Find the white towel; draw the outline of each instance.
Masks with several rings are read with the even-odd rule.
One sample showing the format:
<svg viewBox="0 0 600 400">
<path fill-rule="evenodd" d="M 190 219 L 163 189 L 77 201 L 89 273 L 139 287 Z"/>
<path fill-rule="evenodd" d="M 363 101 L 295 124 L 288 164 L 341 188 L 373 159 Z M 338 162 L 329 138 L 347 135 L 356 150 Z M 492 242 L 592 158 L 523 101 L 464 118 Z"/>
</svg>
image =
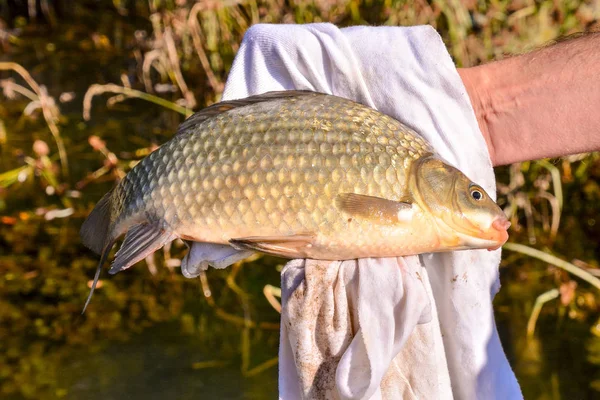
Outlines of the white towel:
<svg viewBox="0 0 600 400">
<path fill-rule="evenodd" d="M 477 250 L 431 254 L 400 258 L 370 259 L 331 262 L 296 260 L 289 262 L 282 273 L 282 301 L 279 390 L 281 399 L 318 398 L 363 399 L 450 399 L 522 399 L 518 384 L 502 349 L 493 316 L 492 299 L 499 288 L 498 269 L 500 251 Z M 486 145 L 480 132 L 466 91 L 442 40 L 434 29 L 428 26 L 406 27 L 356 27 L 340 29 L 330 24 L 304 25 L 256 25 L 248 30 L 234 62 L 224 92 L 223 101 L 276 90 L 305 89 L 338 95 L 366 104 L 407 124 L 425 137 L 442 157 L 484 188 L 491 196 L 495 196 L 495 180 Z"/>
</svg>

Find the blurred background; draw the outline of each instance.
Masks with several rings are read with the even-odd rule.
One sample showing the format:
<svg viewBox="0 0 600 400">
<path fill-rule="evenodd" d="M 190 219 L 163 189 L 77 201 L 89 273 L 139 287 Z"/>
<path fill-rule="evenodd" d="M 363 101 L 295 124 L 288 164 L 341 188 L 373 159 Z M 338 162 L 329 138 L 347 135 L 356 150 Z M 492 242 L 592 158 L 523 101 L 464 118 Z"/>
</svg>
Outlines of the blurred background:
<svg viewBox="0 0 600 400">
<path fill-rule="evenodd" d="M 140 159 L 170 138 L 186 115 L 218 100 L 231 64 L 246 29 L 257 22 L 282 23 L 332 22 L 338 25 L 433 25 L 443 38 L 457 66 L 473 66 L 545 45 L 560 37 L 598 28 L 600 0 L 448 0 L 313 0 L 208 0 L 195 2 L 182 0 L 0 0 L 0 399 L 197 399 L 252 399 L 277 398 L 278 289 L 283 260 L 262 256 L 223 271 L 213 270 L 195 281 L 183 278 L 178 268 L 185 247 L 178 242 L 123 273 L 109 277 L 105 270 L 86 315 L 80 315 L 99 258 L 81 245 L 77 230 L 97 200 Z M 600 399 L 600 310 L 599 306 L 600 160 L 596 153 L 578 156 L 518 164 L 497 169 L 499 202 L 512 221 L 511 238 L 504 251 L 501 272 L 502 289 L 494 301 L 502 342 L 527 399 Z"/>
</svg>

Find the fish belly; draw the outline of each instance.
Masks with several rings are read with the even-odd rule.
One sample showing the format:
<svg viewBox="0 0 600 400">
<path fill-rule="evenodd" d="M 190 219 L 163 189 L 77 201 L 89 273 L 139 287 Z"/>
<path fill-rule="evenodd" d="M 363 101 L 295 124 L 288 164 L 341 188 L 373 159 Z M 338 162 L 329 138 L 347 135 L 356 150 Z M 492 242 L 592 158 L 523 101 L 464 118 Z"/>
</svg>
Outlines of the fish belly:
<svg viewBox="0 0 600 400">
<path fill-rule="evenodd" d="M 337 218 L 328 218 L 329 226 L 311 230 L 299 224 L 290 228 L 283 224 L 274 224 L 270 221 L 262 221 L 254 220 L 236 224 L 234 219 L 230 219 L 228 223 L 217 224 L 219 228 L 211 228 L 210 222 L 203 220 L 196 224 L 187 224 L 177 231 L 182 238 L 200 242 L 227 244 L 232 240 L 251 237 L 280 238 L 294 237 L 300 235 L 308 235 L 314 238 L 307 247 L 302 249 L 301 257 L 326 260 L 338 260 L 371 257 L 388 257 L 438 251 L 439 241 L 434 227 L 429 216 L 417 213 L 411 221 L 397 225 L 382 225 L 358 218 L 350 218 L 337 211 Z"/>
</svg>

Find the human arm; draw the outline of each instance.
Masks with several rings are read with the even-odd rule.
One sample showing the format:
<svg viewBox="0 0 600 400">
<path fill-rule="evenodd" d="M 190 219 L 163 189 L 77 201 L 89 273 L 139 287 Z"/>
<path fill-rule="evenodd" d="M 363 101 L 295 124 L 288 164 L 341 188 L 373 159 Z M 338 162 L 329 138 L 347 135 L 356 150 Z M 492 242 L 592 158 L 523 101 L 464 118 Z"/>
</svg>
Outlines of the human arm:
<svg viewBox="0 0 600 400">
<path fill-rule="evenodd" d="M 475 67 L 458 70 L 469 95 L 482 133 L 487 143 L 493 165 L 497 166 L 515 162 L 587 152 L 600 150 L 600 33 L 592 33 L 531 52 Z"/>
</svg>

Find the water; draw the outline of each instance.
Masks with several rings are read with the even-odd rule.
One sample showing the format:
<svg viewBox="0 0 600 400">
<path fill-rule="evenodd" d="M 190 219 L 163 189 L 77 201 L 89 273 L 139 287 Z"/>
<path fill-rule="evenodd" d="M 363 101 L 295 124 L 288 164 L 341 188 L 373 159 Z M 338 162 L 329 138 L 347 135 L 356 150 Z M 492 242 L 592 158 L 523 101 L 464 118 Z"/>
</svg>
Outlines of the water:
<svg viewBox="0 0 600 400">
<path fill-rule="evenodd" d="M 83 358 L 74 356 L 62 366 L 58 385 L 65 390 L 68 399 L 162 399 L 171 398 L 184 400 L 201 398 L 212 399 L 258 399 L 277 398 L 277 368 L 272 368 L 255 377 L 245 377 L 241 374 L 239 366 L 235 360 L 221 366 L 200 368 L 202 362 L 210 361 L 209 356 L 220 357 L 214 351 L 201 345 L 195 336 L 181 335 L 177 324 L 165 323 L 154 326 L 124 343 L 112 343 L 105 349 Z M 272 354 L 276 352 L 276 346 L 270 345 L 252 350 Z"/>
</svg>

